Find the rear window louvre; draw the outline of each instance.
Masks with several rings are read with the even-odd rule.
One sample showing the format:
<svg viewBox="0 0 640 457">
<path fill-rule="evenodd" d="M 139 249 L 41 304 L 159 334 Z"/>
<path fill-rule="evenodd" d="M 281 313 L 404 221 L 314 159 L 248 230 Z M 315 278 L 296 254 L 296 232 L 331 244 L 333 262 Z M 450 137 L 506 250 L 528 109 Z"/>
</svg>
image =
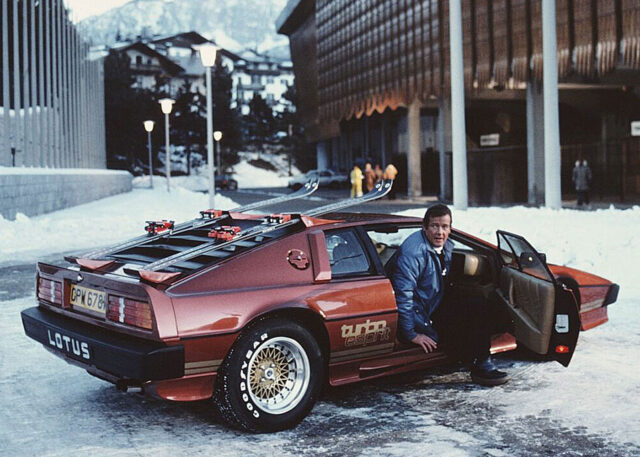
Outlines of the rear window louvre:
<svg viewBox="0 0 640 457">
<path fill-rule="evenodd" d="M 112 253 L 106 257 L 128 264 L 127 270 L 132 271 L 138 268 L 144 269 L 144 266 L 199 246 L 205 246 L 212 243 L 223 244 L 224 240 L 216 240 L 208 236 L 211 227 L 206 229 L 196 228 L 175 235 L 171 234 L 149 241 L 145 240 L 136 245 Z M 164 271 L 178 272 L 189 274 L 196 271 L 241 253 L 265 243 L 303 228 L 303 224 L 296 225 L 284 228 L 232 243 L 219 249 L 208 251 L 197 257 L 179 261 Z M 239 220 L 227 219 L 223 225 L 239 226 L 243 232 L 259 224 L 263 220 Z"/>
</svg>

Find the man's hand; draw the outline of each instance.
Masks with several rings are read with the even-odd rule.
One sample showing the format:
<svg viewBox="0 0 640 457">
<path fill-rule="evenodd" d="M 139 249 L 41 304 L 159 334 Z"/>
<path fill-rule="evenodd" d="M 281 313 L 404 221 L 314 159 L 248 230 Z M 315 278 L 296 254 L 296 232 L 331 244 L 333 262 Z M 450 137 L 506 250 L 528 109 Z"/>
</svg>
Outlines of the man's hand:
<svg viewBox="0 0 640 457">
<path fill-rule="evenodd" d="M 422 348 L 427 354 L 433 351 L 437 348 L 437 344 L 434 340 L 427 336 L 423 334 L 417 334 L 417 336 L 411 340 L 411 342 L 422 347 Z"/>
</svg>

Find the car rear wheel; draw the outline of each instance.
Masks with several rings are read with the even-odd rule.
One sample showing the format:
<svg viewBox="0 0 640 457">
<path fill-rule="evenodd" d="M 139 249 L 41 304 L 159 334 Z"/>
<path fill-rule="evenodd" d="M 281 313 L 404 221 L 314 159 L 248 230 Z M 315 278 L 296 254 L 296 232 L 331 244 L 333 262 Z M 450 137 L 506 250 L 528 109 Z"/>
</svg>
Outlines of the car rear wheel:
<svg viewBox="0 0 640 457">
<path fill-rule="evenodd" d="M 271 432 L 292 428 L 305 418 L 312 408 L 320 393 L 324 379 L 324 363 L 320 347 L 311 333 L 297 322 L 281 319 L 268 319 L 259 322 L 242 333 L 227 356 L 221 368 L 216 384 L 215 401 L 224 420 L 231 425 L 253 432 Z"/>
</svg>

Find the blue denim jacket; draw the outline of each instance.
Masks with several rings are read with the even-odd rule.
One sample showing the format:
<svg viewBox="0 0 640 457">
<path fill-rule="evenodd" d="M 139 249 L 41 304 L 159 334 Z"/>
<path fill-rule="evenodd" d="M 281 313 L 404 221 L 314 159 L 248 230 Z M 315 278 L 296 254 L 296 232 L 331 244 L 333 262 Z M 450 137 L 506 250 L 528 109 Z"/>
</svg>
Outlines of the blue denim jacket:
<svg viewBox="0 0 640 457">
<path fill-rule="evenodd" d="M 407 238 L 396 253 L 387 270 L 393 286 L 398 310 L 398 334 L 401 339 L 409 341 L 416 337 L 417 333 L 422 333 L 437 341 L 438 336 L 430 321 L 430 317 L 441 301 L 444 293 L 444 279 L 442 275 L 438 255 L 429 241 L 424 230 L 420 230 Z M 453 246 L 453 242 L 448 239 L 445 244 L 443 250 L 445 257 L 446 273 L 450 270 Z"/>
</svg>

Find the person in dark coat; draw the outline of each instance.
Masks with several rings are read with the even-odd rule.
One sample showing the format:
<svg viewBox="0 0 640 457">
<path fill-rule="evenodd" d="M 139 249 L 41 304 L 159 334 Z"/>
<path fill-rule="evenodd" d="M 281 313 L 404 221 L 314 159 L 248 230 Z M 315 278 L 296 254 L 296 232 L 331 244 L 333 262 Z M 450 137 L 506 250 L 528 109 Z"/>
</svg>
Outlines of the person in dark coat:
<svg viewBox="0 0 640 457">
<path fill-rule="evenodd" d="M 591 168 L 590 170 L 587 160 L 582 160 L 584 161 L 576 160 L 572 175 L 572 180 L 574 184 L 577 195 L 577 205 L 581 206 L 584 204 L 589 205 L 590 202 L 589 197 L 589 193 L 592 176 Z"/>
<path fill-rule="evenodd" d="M 466 361 L 472 362 L 471 378 L 474 382 L 484 385 L 498 385 L 509 381 L 507 374 L 497 369 L 490 358 L 490 339 L 491 333 L 485 308 L 479 303 L 463 303 L 459 306 L 451 300 L 445 300 L 445 283 L 451 267 L 453 242 L 448 239 L 451 229 L 452 214 L 447 205 L 437 204 L 428 209 L 424 217 L 422 229 L 409 236 L 391 258 L 386 268 L 394 289 L 398 311 L 398 338 L 405 343 L 412 343 L 419 346 L 427 353 L 437 350 L 442 340 Z"/>
</svg>

